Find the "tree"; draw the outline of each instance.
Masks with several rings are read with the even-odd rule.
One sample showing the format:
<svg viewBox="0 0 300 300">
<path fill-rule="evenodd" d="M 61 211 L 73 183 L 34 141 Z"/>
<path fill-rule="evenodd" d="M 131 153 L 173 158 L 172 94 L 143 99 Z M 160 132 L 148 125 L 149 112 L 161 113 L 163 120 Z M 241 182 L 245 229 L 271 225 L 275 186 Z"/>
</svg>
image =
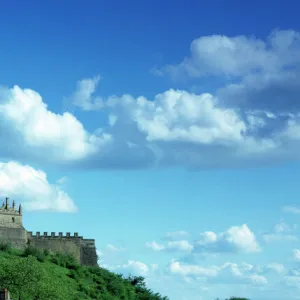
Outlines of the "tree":
<svg viewBox="0 0 300 300">
<path fill-rule="evenodd" d="M 130 281 L 133 286 L 140 288 L 146 288 L 146 285 L 145 278 L 141 276 L 132 276 L 130 275 L 127 279 Z"/>
<path fill-rule="evenodd" d="M 48 275 L 34 256 L 29 256 L 24 258 L 6 259 L 3 257 L 0 258 L 0 288 L 7 288 L 11 294 L 19 300 L 28 299 L 32 299 L 36 300 L 41 299 L 47 299 L 51 300 L 62 299 L 63 291 L 59 283 L 55 282 L 55 280 Z"/>
<path fill-rule="evenodd" d="M 39 267 L 35 258 L 31 256 L 24 258 L 16 258 L 13 260 L 8 260 L 4 258 L 1 258 L 0 263 L 0 284 L 1 288 L 7 288 L 13 295 L 17 296 L 19 300 L 23 299 L 23 297 L 28 296 L 32 286 L 37 284 L 41 280 L 42 276 L 42 271 Z"/>
</svg>

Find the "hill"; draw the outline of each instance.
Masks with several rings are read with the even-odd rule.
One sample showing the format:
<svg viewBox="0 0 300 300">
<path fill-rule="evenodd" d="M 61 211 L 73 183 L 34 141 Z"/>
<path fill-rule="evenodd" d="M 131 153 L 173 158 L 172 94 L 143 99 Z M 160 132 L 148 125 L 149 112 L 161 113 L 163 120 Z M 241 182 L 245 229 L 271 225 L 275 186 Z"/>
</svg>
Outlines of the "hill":
<svg viewBox="0 0 300 300">
<path fill-rule="evenodd" d="M 7 288 L 10 292 L 12 298 L 22 300 L 77 300 L 92 299 L 115 300 L 168 300 L 168 298 L 154 292 L 147 288 L 143 277 L 137 277 L 133 276 L 125 277 L 119 274 L 116 274 L 100 267 L 91 267 L 81 266 L 73 257 L 57 253 L 53 254 L 33 248 L 27 248 L 24 250 L 11 249 L 7 244 L 0 244 L 0 289 Z"/>
</svg>

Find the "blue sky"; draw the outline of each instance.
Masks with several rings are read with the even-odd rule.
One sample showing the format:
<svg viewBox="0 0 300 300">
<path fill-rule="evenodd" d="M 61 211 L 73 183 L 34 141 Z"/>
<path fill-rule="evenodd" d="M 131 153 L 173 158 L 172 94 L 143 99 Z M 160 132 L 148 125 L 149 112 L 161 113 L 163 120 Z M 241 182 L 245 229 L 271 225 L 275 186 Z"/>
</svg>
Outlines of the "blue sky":
<svg viewBox="0 0 300 300">
<path fill-rule="evenodd" d="M 24 226 L 31 231 L 78 232 L 88 238 L 95 238 L 101 265 L 116 272 L 145 276 L 149 287 L 175 300 L 211 300 L 217 297 L 246 296 L 254 300 L 299 299 L 300 279 L 299 205 L 300 87 L 300 22 L 298 17 L 299 5 L 296 1 L 253 1 L 241 4 L 237 1 L 127 1 L 48 1 L 7 2 L 0 5 L 0 195 L 10 197 L 24 204 Z"/>
</svg>

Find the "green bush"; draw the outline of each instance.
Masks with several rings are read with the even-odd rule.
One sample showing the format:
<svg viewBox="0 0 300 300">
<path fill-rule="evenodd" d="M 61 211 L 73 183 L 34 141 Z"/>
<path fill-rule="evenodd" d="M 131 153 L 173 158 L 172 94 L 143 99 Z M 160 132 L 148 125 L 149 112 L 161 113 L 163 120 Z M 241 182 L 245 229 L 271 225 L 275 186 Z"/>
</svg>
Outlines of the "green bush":
<svg viewBox="0 0 300 300">
<path fill-rule="evenodd" d="M 50 251 L 48 249 L 44 249 L 43 252 L 45 256 L 49 256 L 50 255 Z"/>
<path fill-rule="evenodd" d="M 80 265 L 73 256 L 60 253 L 57 253 L 51 257 L 51 262 L 65 268 L 76 270 L 80 267 Z"/>
<path fill-rule="evenodd" d="M 0 251 L 6 252 L 10 252 L 11 250 L 11 245 L 8 243 L 0 243 Z"/>
<path fill-rule="evenodd" d="M 26 247 L 23 253 L 23 256 L 26 257 L 31 256 L 35 257 L 38 261 L 43 262 L 46 260 L 46 256 L 44 252 L 44 251 L 34 248 L 30 246 L 28 247 Z"/>
</svg>

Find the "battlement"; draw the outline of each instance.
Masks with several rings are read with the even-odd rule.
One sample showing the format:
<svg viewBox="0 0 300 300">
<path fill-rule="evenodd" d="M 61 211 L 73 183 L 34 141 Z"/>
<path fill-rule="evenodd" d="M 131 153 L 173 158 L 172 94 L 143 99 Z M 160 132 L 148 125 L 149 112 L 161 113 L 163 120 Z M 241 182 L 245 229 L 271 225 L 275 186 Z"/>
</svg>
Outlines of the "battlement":
<svg viewBox="0 0 300 300">
<path fill-rule="evenodd" d="M 58 234 L 54 232 L 43 232 L 41 235 L 41 232 L 36 232 L 35 234 L 32 232 L 27 232 L 27 239 L 30 240 L 38 239 L 43 240 L 53 240 L 69 241 L 73 241 L 76 243 L 86 247 L 95 247 L 95 240 L 93 239 L 86 239 L 82 237 L 84 236 L 79 236 L 77 232 L 75 232 L 72 236 L 70 232 L 67 232 L 64 236 L 63 232 L 59 232 Z"/>
<path fill-rule="evenodd" d="M 54 232 L 46 232 L 40 233 L 42 232 L 36 232 L 35 234 L 32 232 L 27 232 L 27 235 L 30 239 L 30 237 L 39 238 L 56 238 L 73 239 L 83 239 L 83 237 L 78 235 L 78 234 L 76 231 L 72 236 L 70 232 L 67 232 L 64 236 L 63 232 L 59 232 L 58 234 Z"/>
<path fill-rule="evenodd" d="M 0 214 L 7 214 L 20 215 L 18 211 L 15 209 L 11 208 L 7 209 L 2 207 L 0 207 Z"/>
</svg>

